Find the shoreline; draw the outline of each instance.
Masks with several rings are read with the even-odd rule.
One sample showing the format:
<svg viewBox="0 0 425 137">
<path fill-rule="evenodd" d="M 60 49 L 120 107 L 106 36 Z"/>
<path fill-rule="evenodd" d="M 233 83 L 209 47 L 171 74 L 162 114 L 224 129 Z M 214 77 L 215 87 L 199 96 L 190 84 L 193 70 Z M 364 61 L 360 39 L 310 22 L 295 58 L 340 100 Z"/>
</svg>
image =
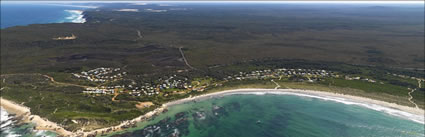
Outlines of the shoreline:
<svg viewBox="0 0 425 137">
<path fill-rule="evenodd" d="M 192 101 L 199 101 L 212 98 L 221 97 L 229 95 L 254 94 L 259 95 L 269 94 L 280 95 L 293 95 L 303 97 L 315 98 L 328 101 L 332 101 L 349 105 L 356 105 L 362 107 L 379 111 L 395 116 L 399 117 L 419 123 L 425 124 L 425 118 L 423 117 L 425 114 L 425 110 L 418 108 L 406 106 L 388 102 L 377 100 L 372 99 L 364 97 L 350 95 L 331 92 L 311 90 L 297 89 L 265 89 L 247 88 L 245 89 L 241 89 L 227 90 L 216 92 L 206 94 L 182 99 L 169 102 L 164 104 L 165 106 L 169 107 L 175 105 L 181 104 Z"/>
<path fill-rule="evenodd" d="M 72 15 L 67 17 L 64 19 L 70 20 L 71 23 L 85 23 L 86 21 L 85 17 L 84 19 L 84 13 L 83 15 L 84 11 L 82 10 L 64 10 L 67 12 L 71 14 Z M 64 21 L 67 22 L 69 21 Z"/>
<path fill-rule="evenodd" d="M 213 98 L 221 97 L 229 95 L 254 94 L 257 95 L 271 94 L 280 95 L 293 95 L 303 97 L 315 98 L 328 101 L 332 101 L 349 105 L 355 105 L 378 111 L 419 123 L 424 124 L 424 118 L 425 112 L 423 109 L 400 105 L 383 101 L 368 98 L 330 92 L 322 91 L 295 89 L 261 89 L 247 88 L 245 89 L 241 89 L 227 90 L 209 93 L 192 97 L 185 98 L 169 102 L 154 110 L 133 119 L 121 122 L 119 125 L 98 129 L 86 132 L 80 130 L 76 132 L 71 132 L 66 130 L 58 124 L 49 121 L 37 115 L 31 115 L 29 108 L 5 99 L 1 98 L 1 105 L 5 110 L 18 116 L 22 116 L 22 121 L 27 123 L 31 122 L 36 124 L 36 129 L 41 130 L 48 130 L 56 132 L 60 135 L 65 136 L 84 136 L 95 135 L 120 131 L 137 123 L 142 122 L 163 112 L 169 107 L 180 104 L 193 101 L 198 101 Z"/>
<path fill-rule="evenodd" d="M 68 136 L 73 134 L 72 133 L 72 132 L 65 130 L 64 128 L 57 124 L 48 120 L 37 115 L 31 115 L 30 108 L 27 107 L 8 100 L 1 97 L 0 96 L 1 107 L 9 113 L 14 114 L 16 114 L 16 117 L 22 117 L 21 122 L 28 123 L 34 123 L 36 124 L 35 129 L 38 130 L 47 130 L 55 132 L 60 135 Z"/>
</svg>

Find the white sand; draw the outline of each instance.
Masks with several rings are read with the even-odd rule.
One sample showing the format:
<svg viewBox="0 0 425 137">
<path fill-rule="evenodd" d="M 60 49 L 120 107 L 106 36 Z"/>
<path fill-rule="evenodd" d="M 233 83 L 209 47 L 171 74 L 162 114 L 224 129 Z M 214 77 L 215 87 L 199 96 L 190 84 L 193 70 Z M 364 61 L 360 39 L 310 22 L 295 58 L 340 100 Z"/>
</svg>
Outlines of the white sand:
<svg viewBox="0 0 425 137">
<path fill-rule="evenodd" d="M 18 116 L 22 116 L 22 121 L 28 123 L 35 123 L 36 125 L 36 129 L 39 130 L 48 130 L 56 132 L 61 135 L 70 135 L 73 133 L 71 132 L 66 130 L 61 127 L 55 123 L 50 121 L 46 119 L 44 119 L 37 115 L 31 115 L 30 110 L 30 108 L 20 105 L 8 100 L 1 98 L 0 99 L 1 105 L 6 111 L 10 113 L 15 114 Z"/>
<path fill-rule="evenodd" d="M 240 94 L 281 94 L 294 95 L 315 98 L 332 101 L 338 102 L 350 105 L 356 105 L 383 112 L 387 113 L 407 119 L 420 123 L 424 124 L 424 117 L 425 113 L 423 109 L 412 107 L 400 105 L 383 101 L 375 100 L 363 97 L 341 94 L 329 92 L 295 89 L 237 89 L 233 90 L 229 90 L 217 92 L 201 95 L 195 97 L 178 100 L 174 101 L 164 104 L 166 106 L 170 106 L 187 102 L 196 100 L 196 101 L 209 98 L 219 97 L 227 95 Z"/>
<path fill-rule="evenodd" d="M 57 132 L 61 135 L 70 136 L 85 136 L 96 133 L 97 134 L 123 130 L 121 127 L 143 121 L 164 111 L 168 107 L 179 104 L 192 101 L 197 101 L 210 98 L 220 97 L 228 95 L 241 94 L 255 94 L 259 95 L 268 94 L 295 95 L 305 97 L 316 98 L 325 100 L 334 101 L 350 105 L 356 105 L 380 111 L 414 121 L 420 123 L 424 124 L 424 110 L 412 107 L 404 106 L 393 103 L 386 102 L 362 97 L 340 94 L 328 92 L 308 90 L 292 89 L 237 89 L 235 90 L 229 90 L 211 93 L 188 98 L 186 98 L 170 102 L 165 104 L 161 107 L 154 110 L 144 115 L 138 117 L 131 120 L 125 121 L 120 124 L 116 126 L 99 129 L 87 132 L 83 132 L 81 131 L 74 133 L 67 131 L 60 127 L 56 124 L 47 120 L 43 119 L 38 116 L 34 115 L 30 115 L 30 109 L 26 107 L 1 98 L 1 106 L 10 113 L 14 113 L 18 115 L 23 115 L 26 117 L 26 121 L 36 123 L 38 129 L 49 130 Z M 33 120 L 29 120 L 32 116 Z"/>
</svg>

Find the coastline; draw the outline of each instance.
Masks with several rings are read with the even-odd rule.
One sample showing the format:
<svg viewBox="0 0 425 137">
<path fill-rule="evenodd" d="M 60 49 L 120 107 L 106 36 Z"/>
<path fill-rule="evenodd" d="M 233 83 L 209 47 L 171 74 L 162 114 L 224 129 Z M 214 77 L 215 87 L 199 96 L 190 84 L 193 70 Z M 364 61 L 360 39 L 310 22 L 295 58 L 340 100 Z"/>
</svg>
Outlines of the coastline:
<svg viewBox="0 0 425 137">
<path fill-rule="evenodd" d="M 29 108 L 5 99 L 1 98 L 1 105 L 5 110 L 18 116 L 22 116 L 22 122 L 31 122 L 36 124 L 36 129 L 44 130 L 48 130 L 56 132 L 60 135 L 67 136 L 87 136 L 120 131 L 136 123 L 144 121 L 163 112 L 169 107 L 180 104 L 192 101 L 198 101 L 213 98 L 221 97 L 229 95 L 250 94 L 262 95 L 266 94 L 287 95 L 292 95 L 304 97 L 314 98 L 342 103 L 349 105 L 355 105 L 383 112 L 419 123 L 424 124 L 424 119 L 425 111 L 422 109 L 400 105 L 383 101 L 362 97 L 342 94 L 322 91 L 295 89 L 260 89 L 249 88 L 245 89 L 241 89 L 227 90 L 205 94 L 181 99 L 169 102 L 164 104 L 160 107 L 143 115 L 142 115 L 131 120 L 124 121 L 120 124 L 116 126 L 102 128 L 86 132 L 81 131 L 73 132 L 68 131 L 53 122 L 51 122 L 36 115 L 31 115 Z"/>
<path fill-rule="evenodd" d="M 248 88 L 246 89 L 240 89 L 228 90 L 217 92 L 210 93 L 193 97 L 178 100 L 169 102 L 163 105 L 168 107 L 192 101 L 198 101 L 211 98 L 227 96 L 227 95 L 248 94 L 264 95 L 265 94 L 288 95 L 294 95 L 304 97 L 314 98 L 342 103 L 349 105 L 355 105 L 372 109 L 377 111 L 381 111 L 388 114 L 404 118 L 418 123 L 425 124 L 425 118 L 423 117 L 425 114 L 425 110 L 418 108 L 406 106 L 368 98 L 331 92 L 310 90 L 296 89 L 260 89 Z"/>
<path fill-rule="evenodd" d="M 60 5 L 39 4 L 41 5 L 34 4 L 36 5 L 32 8 L 35 8 L 35 10 L 28 10 L 26 6 L 32 4 L 21 4 L 25 6 L 7 6 L 1 11 L 6 15 L 2 18 L 1 25 L 2 23 L 1 29 L 10 28 L 20 26 L 28 26 L 34 24 L 40 24 L 63 23 L 84 23 L 87 21 L 85 17 L 84 12 L 88 7 L 71 7 L 67 6 L 61 7 L 56 7 Z M 49 12 L 43 16 L 42 16 L 44 12 Z M 37 16 L 30 16 L 33 14 L 37 14 Z M 26 10 L 20 10 L 24 9 Z"/>
<path fill-rule="evenodd" d="M 67 136 L 72 135 L 72 132 L 66 130 L 62 127 L 55 123 L 48 120 L 37 115 L 31 115 L 30 108 L 5 99 L 1 97 L 0 96 L 1 107 L 8 112 L 12 114 L 16 114 L 17 117 L 22 117 L 21 121 L 27 123 L 34 123 L 36 124 L 35 129 L 38 130 L 46 130 L 53 131 L 61 135 Z"/>
<path fill-rule="evenodd" d="M 85 17 L 84 19 L 84 13 L 83 15 L 84 11 L 82 10 L 64 10 L 67 12 L 71 14 L 71 16 L 64 18 L 66 19 L 73 23 L 85 23 L 86 21 Z M 69 21 L 64 21 L 67 22 Z"/>
</svg>

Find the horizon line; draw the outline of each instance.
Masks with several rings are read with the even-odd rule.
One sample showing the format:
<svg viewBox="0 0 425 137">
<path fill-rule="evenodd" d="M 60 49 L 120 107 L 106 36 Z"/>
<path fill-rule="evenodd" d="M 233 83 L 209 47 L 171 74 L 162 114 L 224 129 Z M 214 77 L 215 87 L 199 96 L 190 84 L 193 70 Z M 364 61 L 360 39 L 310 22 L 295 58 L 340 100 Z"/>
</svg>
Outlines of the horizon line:
<svg viewBox="0 0 425 137">
<path fill-rule="evenodd" d="M 308 3 L 315 4 L 313 3 L 324 4 L 424 4 L 425 2 L 425 1 L 419 0 L 410 0 L 406 1 L 394 0 L 369 1 L 359 0 L 338 1 L 336 0 L 332 1 L 326 0 L 299 0 L 301 1 L 293 0 L 283 1 L 275 0 L 277 1 L 272 0 L 262 1 L 254 0 L 242 1 L 228 0 L 230 1 L 224 0 L 211 0 L 213 1 L 205 0 L 189 0 L 185 1 L 179 0 L 162 0 L 158 1 L 154 0 L 146 0 L 140 1 L 136 0 L 132 1 L 125 0 L 121 1 L 113 0 L 108 0 L 102 1 L 96 0 L 90 1 L 92 0 L 79 0 L 75 1 L 63 0 L 48 0 L 44 1 L 32 0 L 2 0 L 1 3 L 21 3 L 25 2 L 40 3 L 154 3 L 159 2 L 157 3 L 168 2 L 189 3 L 296 3 Z"/>
</svg>

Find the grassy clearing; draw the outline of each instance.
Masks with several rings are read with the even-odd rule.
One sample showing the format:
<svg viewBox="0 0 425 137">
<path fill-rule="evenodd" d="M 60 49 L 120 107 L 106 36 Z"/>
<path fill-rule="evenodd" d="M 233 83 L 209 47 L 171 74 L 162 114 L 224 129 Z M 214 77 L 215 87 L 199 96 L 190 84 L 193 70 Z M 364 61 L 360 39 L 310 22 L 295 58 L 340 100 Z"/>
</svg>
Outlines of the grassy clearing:
<svg viewBox="0 0 425 137">
<path fill-rule="evenodd" d="M 136 117 L 147 112 L 153 108 L 148 108 L 140 110 L 135 107 L 136 102 L 128 101 L 111 102 L 111 96 L 91 96 L 81 93 L 82 89 L 81 87 L 56 85 L 51 82 L 40 75 L 19 75 L 21 76 L 8 77 L 4 77 L 6 82 L 2 83 L 2 87 L 8 87 L 1 90 L 1 95 L 3 98 L 12 100 L 18 103 L 22 103 L 26 106 L 30 107 L 33 114 L 39 115 L 55 122 L 56 122 L 66 126 L 64 127 L 70 130 L 75 130 L 88 122 L 92 122 L 98 124 L 94 128 L 104 127 L 104 126 L 117 124 L 121 121 Z M 76 120 L 81 123 L 76 124 L 70 120 Z"/>
</svg>

